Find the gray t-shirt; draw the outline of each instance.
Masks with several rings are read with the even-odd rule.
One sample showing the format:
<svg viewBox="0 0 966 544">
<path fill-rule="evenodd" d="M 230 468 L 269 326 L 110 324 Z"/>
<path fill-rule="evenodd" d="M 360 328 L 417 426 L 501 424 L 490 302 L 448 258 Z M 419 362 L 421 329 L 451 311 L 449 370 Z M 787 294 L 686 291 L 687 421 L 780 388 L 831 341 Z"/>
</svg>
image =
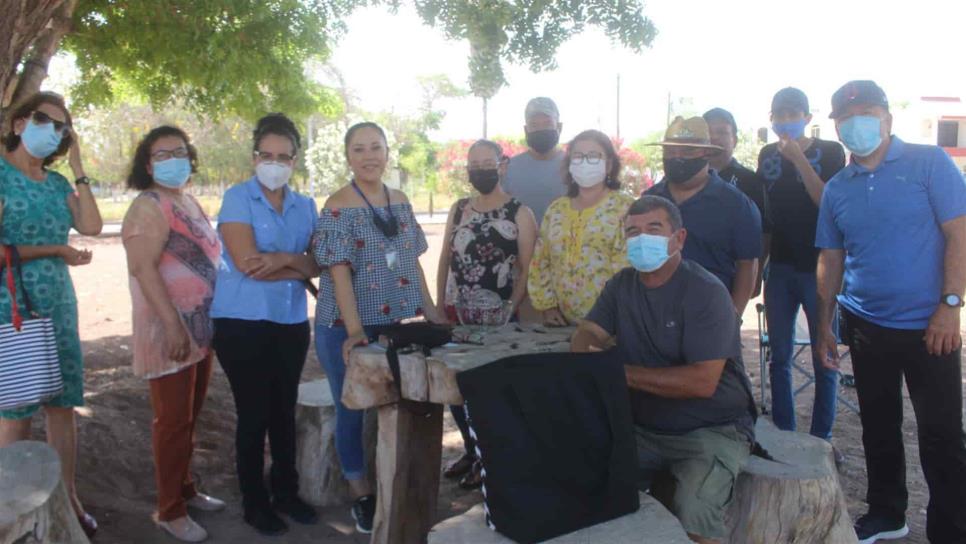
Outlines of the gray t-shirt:
<svg viewBox="0 0 966 544">
<path fill-rule="evenodd" d="M 558 150 L 555 156 L 546 160 L 535 159 L 529 152 L 524 152 L 511 158 L 508 164 L 503 186 L 505 191 L 531 209 L 535 215 L 538 226 L 542 220 L 545 211 L 553 201 L 566 194 L 566 187 L 563 180 L 562 167 L 564 153 Z"/>
<path fill-rule="evenodd" d="M 652 289 L 644 285 L 635 269 L 627 267 L 609 280 L 587 318 L 617 338 L 618 349 L 628 364 L 654 368 L 678 366 L 718 359 L 727 360 L 715 393 L 710 399 L 671 399 L 636 390 L 631 391 L 632 407 L 635 423 L 651 431 L 672 434 L 680 434 L 701 428 L 735 423 L 744 434 L 752 438 L 754 406 L 750 386 L 741 357 L 739 320 L 729 293 L 719 279 L 699 265 L 683 259 L 680 266 L 665 285 Z"/>
</svg>

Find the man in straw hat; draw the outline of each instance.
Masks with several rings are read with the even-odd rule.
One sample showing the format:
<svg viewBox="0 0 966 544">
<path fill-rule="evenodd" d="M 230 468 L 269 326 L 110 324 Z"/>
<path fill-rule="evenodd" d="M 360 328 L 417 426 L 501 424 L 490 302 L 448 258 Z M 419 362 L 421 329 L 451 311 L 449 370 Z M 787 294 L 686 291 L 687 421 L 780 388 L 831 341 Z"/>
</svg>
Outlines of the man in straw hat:
<svg viewBox="0 0 966 544">
<path fill-rule="evenodd" d="M 701 117 L 683 118 L 678 116 L 667 130 L 663 141 L 655 145 L 663 146 L 664 179 L 645 193 L 664 197 L 675 203 L 680 209 L 688 235 L 682 254 L 684 258 L 695 261 L 717 277 L 729 291 L 738 314 L 742 314 L 755 286 L 758 260 L 762 250 L 761 230 L 761 217 L 754 203 L 736 188 L 723 180 L 709 166 L 709 159 L 722 151 L 721 147 L 711 144 L 707 122 Z"/>
</svg>

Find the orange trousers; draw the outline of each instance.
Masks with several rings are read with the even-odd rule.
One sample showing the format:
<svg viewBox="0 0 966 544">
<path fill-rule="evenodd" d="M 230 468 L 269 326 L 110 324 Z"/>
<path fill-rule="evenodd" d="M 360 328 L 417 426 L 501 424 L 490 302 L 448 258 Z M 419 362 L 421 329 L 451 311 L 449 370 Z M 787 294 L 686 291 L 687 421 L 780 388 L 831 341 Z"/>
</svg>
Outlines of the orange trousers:
<svg viewBox="0 0 966 544">
<path fill-rule="evenodd" d="M 205 399 L 212 371 L 212 355 L 176 373 L 149 380 L 152 406 L 154 417 L 152 423 L 152 438 L 155 466 L 156 483 L 158 491 L 158 521 L 171 521 L 187 515 L 186 501 L 197 494 L 190 472 L 190 461 L 192 456 L 195 425 Z"/>
</svg>

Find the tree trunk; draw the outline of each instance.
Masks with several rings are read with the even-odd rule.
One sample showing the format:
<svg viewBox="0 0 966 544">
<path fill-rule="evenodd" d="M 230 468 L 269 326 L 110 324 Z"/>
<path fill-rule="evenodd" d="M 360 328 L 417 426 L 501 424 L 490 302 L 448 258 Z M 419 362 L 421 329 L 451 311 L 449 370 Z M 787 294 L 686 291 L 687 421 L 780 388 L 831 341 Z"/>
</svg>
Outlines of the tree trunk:
<svg viewBox="0 0 966 544">
<path fill-rule="evenodd" d="M 49 62 L 59 48 L 61 40 L 72 28 L 72 16 L 78 0 L 64 0 L 53 15 L 47 27 L 39 34 L 34 43 L 29 54 L 24 61 L 24 65 L 11 100 L 11 104 L 16 104 L 39 91 L 44 80 L 48 74 Z"/>
<path fill-rule="evenodd" d="M 737 544 L 767 544 L 779 542 L 790 544 L 849 544 L 857 541 L 834 463 L 831 446 L 825 441 L 807 434 L 781 431 L 762 417 L 756 426 L 756 439 L 776 460 L 772 461 L 752 456 L 739 475 L 734 491 L 734 500 L 730 506 L 726 516 L 730 533 L 725 541 Z"/>
<path fill-rule="evenodd" d="M 32 441 L 21 441 L 0 449 L 0 544 L 85 544 L 89 542 L 82 529 L 73 510 L 62 479 L 61 465 L 56 452 L 44 443 Z"/>
<path fill-rule="evenodd" d="M 0 62 L 0 127 L 3 123 L 3 113 L 10 104 L 16 84 L 17 71 L 22 60 L 29 47 L 34 43 L 38 36 L 48 25 L 54 14 L 66 0 L 0 0 Z"/>
</svg>

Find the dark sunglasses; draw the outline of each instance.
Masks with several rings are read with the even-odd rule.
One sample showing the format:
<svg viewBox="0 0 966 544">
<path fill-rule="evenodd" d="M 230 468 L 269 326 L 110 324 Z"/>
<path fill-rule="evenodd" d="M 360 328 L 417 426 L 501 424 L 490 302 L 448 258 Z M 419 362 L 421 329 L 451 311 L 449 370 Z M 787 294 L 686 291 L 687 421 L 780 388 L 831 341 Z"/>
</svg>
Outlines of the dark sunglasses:
<svg viewBox="0 0 966 544">
<path fill-rule="evenodd" d="M 70 131 L 70 125 L 66 122 L 55 120 L 45 113 L 36 109 L 31 116 L 35 124 L 41 125 L 49 123 L 53 123 L 55 131 L 61 133 L 62 136 L 67 136 Z"/>
</svg>

